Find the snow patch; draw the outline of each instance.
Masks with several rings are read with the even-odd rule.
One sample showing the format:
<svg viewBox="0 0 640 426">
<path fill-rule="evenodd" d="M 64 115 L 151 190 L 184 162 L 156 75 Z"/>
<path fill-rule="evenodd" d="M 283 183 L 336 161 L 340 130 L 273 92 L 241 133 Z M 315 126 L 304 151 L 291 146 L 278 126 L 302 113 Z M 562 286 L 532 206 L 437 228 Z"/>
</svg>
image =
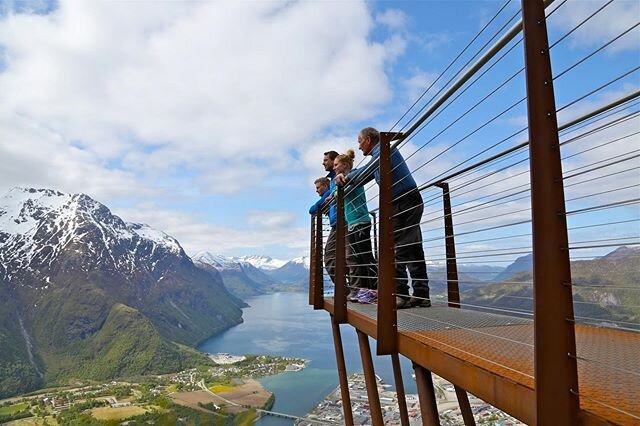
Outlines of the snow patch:
<svg viewBox="0 0 640 426">
<path fill-rule="evenodd" d="M 140 237 L 153 242 L 168 249 L 172 252 L 176 253 L 180 253 L 181 247 L 176 239 L 163 232 L 150 227 L 149 225 L 137 223 L 127 223 L 128 226 Z"/>
<path fill-rule="evenodd" d="M 232 258 L 226 257 L 222 255 L 214 254 L 206 251 L 202 251 L 195 254 L 192 258 L 193 261 L 212 266 L 219 270 L 238 269 L 240 268 L 240 263 L 236 261 Z"/>
<path fill-rule="evenodd" d="M 304 266 L 305 268 L 309 269 L 310 267 L 310 260 L 308 256 L 302 256 L 304 257 L 300 257 L 292 259 L 289 263 L 294 264 L 299 264 Z"/>
<path fill-rule="evenodd" d="M 283 266 L 288 262 L 287 260 L 275 259 L 267 256 L 253 255 L 249 255 L 247 256 L 243 256 L 231 258 L 234 260 L 251 264 L 253 266 L 259 269 L 268 270 L 274 270 L 279 268 Z"/>
</svg>

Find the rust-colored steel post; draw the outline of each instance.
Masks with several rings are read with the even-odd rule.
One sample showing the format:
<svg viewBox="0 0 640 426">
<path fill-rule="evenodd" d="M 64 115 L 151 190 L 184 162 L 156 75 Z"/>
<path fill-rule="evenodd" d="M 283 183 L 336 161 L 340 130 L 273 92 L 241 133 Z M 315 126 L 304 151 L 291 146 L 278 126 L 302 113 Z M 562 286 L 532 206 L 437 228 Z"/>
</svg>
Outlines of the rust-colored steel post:
<svg viewBox="0 0 640 426">
<path fill-rule="evenodd" d="M 322 213 L 319 211 L 316 216 L 315 252 L 315 277 L 314 282 L 313 305 L 315 310 L 324 309 L 324 286 L 323 263 L 323 232 Z"/>
<path fill-rule="evenodd" d="M 455 390 L 461 412 L 465 426 L 474 426 L 476 425 L 471 408 L 468 397 L 467 392 L 463 389 L 459 387 L 454 385 Z"/>
<path fill-rule="evenodd" d="M 395 259 L 393 215 L 393 195 L 392 191 L 391 156 L 390 141 L 398 134 L 380 133 L 380 143 L 379 170 L 380 174 L 379 189 L 380 193 L 379 202 L 379 237 L 378 260 L 378 298 L 377 321 L 377 355 L 386 355 L 397 352 L 397 313 L 394 295 L 396 291 L 395 278 Z"/>
<path fill-rule="evenodd" d="M 460 295 L 456 253 L 452 210 L 451 205 L 449 186 L 446 181 L 435 184 L 443 190 L 443 207 L 445 231 L 446 268 L 447 272 L 448 306 L 455 308 L 460 308 Z M 455 391 L 458 399 L 462 415 L 466 426 L 473 426 L 475 423 L 466 391 L 454 384 Z"/>
<path fill-rule="evenodd" d="M 409 424 L 408 409 L 407 409 L 405 392 L 403 382 L 401 367 L 398 353 L 392 353 L 391 356 L 396 390 L 400 414 L 401 426 L 408 426 Z"/>
<path fill-rule="evenodd" d="M 431 372 L 425 368 L 415 363 L 414 362 L 413 366 L 416 377 L 416 382 L 418 390 L 419 399 L 423 425 L 434 426 L 440 426 L 439 416 L 437 408 L 435 392 Z"/>
<path fill-rule="evenodd" d="M 310 230 L 310 255 L 309 259 L 310 263 L 309 280 L 309 305 L 313 305 L 313 299 L 315 284 L 315 270 L 316 266 L 315 257 L 316 252 L 315 241 L 315 232 L 316 219 L 315 215 L 311 215 Z"/>
<path fill-rule="evenodd" d="M 339 325 L 332 314 L 331 319 L 333 333 L 334 345 L 336 357 L 341 394 L 343 406 L 344 424 L 348 426 L 353 426 L 354 424 L 351 404 L 349 390 L 346 367 Z"/>
<path fill-rule="evenodd" d="M 347 291 L 347 282 L 346 277 L 347 273 L 346 254 L 346 227 L 344 211 L 344 189 L 338 186 L 336 199 L 337 211 L 335 265 L 335 296 L 334 314 L 335 318 L 338 323 L 345 323 L 347 320 L 347 301 L 346 297 Z"/>
<path fill-rule="evenodd" d="M 454 232 L 451 203 L 450 199 L 449 186 L 446 182 L 435 184 L 443 190 L 443 207 L 445 231 L 446 266 L 447 274 L 448 307 L 460 307 L 460 301 L 459 284 L 455 246 Z"/>
<path fill-rule="evenodd" d="M 373 426 L 383 425 L 383 419 L 377 386 L 377 382 L 374 369 L 368 337 L 368 335 L 356 329 L 358 338 L 360 351 L 365 379 L 365 383 L 367 390 L 367 394 L 372 421 Z"/>
<path fill-rule="evenodd" d="M 522 6 L 528 110 L 532 211 L 534 306 L 534 344 L 536 407 L 536 425 L 573 425 L 578 423 L 579 400 L 576 394 L 578 390 L 578 380 L 575 356 L 576 350 L 569 253 L 561 161 L 556 111 L 543 0 L 522 0 Z"/>
</svg>

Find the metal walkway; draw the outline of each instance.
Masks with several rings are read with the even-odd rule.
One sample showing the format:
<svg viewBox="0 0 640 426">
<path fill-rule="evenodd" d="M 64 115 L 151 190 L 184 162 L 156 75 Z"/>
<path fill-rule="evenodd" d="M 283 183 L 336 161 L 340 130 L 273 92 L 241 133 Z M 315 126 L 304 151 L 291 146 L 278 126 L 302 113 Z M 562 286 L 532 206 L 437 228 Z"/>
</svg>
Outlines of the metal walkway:
<svg viewBox="0 0 640 426">
<path fill-rule="evenodd" d="M 533 322 L 526 319 L 443 306 L 439 307 L 399 310 L 397 314 L 398 322 L 399 352 L 444 378 L 459 384 L 473 394 L 528 423 L 533 423 L 534 376 L 533 365 Z M 609 422 L 624 425 L 640 424 L 640 383 L 632 375 L 640 375 L 640 333 L 580 325 L 576 325 L 579 384 L 581 399 L 581 419 L 583 424 L 605 424 Z M 377 306 L 348 302 L 348 322 L 376 339 Z M 333 298 L 326 298 L 325 309 L 333 311 Z M 487 386 L 487 380 L 493 382 L 496 386 Z"/>
</svg>

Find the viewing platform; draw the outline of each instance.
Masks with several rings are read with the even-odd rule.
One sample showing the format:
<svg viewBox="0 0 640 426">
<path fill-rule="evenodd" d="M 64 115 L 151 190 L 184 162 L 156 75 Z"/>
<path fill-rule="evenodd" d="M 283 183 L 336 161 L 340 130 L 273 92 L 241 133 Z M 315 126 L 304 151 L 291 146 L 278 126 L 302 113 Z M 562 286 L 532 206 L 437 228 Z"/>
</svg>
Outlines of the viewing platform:
<svg viewBox="0 0 640 426">
<path fill-rule="evenodd" d="M 528 424 L 533 424 L 535 419 L 535 386 L 533 366 L 533 321 L 527 319 L 436 305 L 429 308 L 415 308 L 398 311 L 398 353 L 423 366 L 428 366 L 429 370 Z M 581 403 L 580 424 L 639 424 L 619 411 L 623 410 L 640 418 L 640 382 L 635 376 L 640 375 L 640 334 L 604 328 L 577 325 L 576 330 L 577 352 L 598 364 L 578 362 L 578 378 L 580 385 Z M 377 305 L 348 302 L 347 323 L 373 338 L 377 338 Z M 334 298 L 325 298 L 324 307 L 330 313 L 334 312 Z M 615 369 L 598 367 L 598 365 L 613 365 Z"/>
<path fill-rule="evenodd" d="M 640 25 L 638 21 L 587 53 L 559 49 L 579 31 L 591 31 L 596 25 L 592 19 L 612 3 L 594 6 L 574 27 L 548 35 L 546 22 L 557 18 L 566 2 L 522 0 L 521 22 L 506 24 L 445 82 L 431 98 L 425 97 L 432 85 L 386 133 L 367 127 L 358 134 L 359 149 L 373 160 L 339 176 L 331 200 L 311 217 L 309 305 L 330 314 L 345 425 L 354 425 L 341 336 L 341 324 L 356 329 L 373 426 L 384 425 L 369 339 L 375 341 L 375 355 L 391 357 L 402 425 L 409 425 L 399 354 L 413 362 L 423 424 L 440 426 L 432 372 L 453 384 L 465 426 L 476 425 L 467 392 L 525 423 L 538 426 L 613 425 L 640 425 L 640 249 L 639 166 L 640 92 L 627 78 L 637 81 L 638 61 L 614 65 L 599 52 L 613 52 L 615 43 Z M 498 265 L 518 265 L 503 277 L 483 278 Z M 352 204 L 363 198 L 370 218 L 370 229 Z M 369 287 L 358 304 L 348 299 L 361 287 Z M 557 59 L 559 70 L 551 71 L 551 56 Z M 519 51 L 518 58 L 507 61 L 508 54 Z M 464 50 L 443 73 L 451 69 Z"/>
</svg>

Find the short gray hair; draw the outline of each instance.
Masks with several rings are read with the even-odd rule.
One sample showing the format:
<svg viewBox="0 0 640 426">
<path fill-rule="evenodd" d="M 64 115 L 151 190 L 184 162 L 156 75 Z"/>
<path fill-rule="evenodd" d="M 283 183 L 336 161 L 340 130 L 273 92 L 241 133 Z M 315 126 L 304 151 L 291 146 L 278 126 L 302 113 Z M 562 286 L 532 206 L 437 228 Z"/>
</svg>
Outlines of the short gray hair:
<svg viewBox="0 0 640 426">
<path fill-rule="evenodd" d="M 367 128 L 363 128 L 360 132 L 360 135 L 364 137 L 370 137 L 374 145 L 379 143 L 380 139 L 380 132 L 376 129 L 372 127 L 365 127 Z"/>
</svg>

